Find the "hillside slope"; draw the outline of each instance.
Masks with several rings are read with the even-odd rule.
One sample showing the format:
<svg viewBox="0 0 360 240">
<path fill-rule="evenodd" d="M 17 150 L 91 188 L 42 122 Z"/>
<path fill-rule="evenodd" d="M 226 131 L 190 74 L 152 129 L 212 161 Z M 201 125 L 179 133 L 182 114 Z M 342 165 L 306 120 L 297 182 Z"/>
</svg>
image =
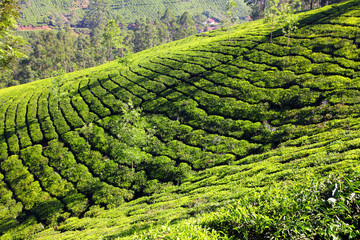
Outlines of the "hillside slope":
<svg viewBox="0 0 360 240">
<path fill-rule="evenodd" d="M 221 17 L 225 10 L 226 0 L 215 0 L 217 1 L 202 0 L 190 1 L 192 0 L 182 1 L 173 1 L 147 0 L 143 1 L 135 0 L 109 0 L 110 14 L 114 15 L 119 14 L 129 23 L 133 23 L 137 19 L 143 18 L 158 19 L 158 12 L 164 13 L 166 9 L 170 9 L 178 17 L 186 11 L 190 12 L 192 16 L 206 12 L 210 13 L 214 17 Z M 22 3 L 21 10 L 22 17 L 19 21 L 19 25 L 27 26 L 29 25 L 36 26 L 40 26 L 44 25 L 44 19 L 52 15 L 66 17 L 72 14 L 74 14 L 81 18 L 85 13 L 90 1 L 86 0 L 80 0 L 76 1 L 72 0 L 61 0 L 57 1 L 43 0 L 33 0 Z M 248 16 L 247 8 L 243 1 L 237 0 L 239 7 L 237 15 L 244 17 Z"/>
<path fill-rule="evenodd" d="M 259 21 L 239 25 L 231 30 L 231 42 L 226 32 L 220 31 L 194 36 L 135 54 L 120 62 L 113 62 L 94 68 L 32 83 L 0 90 L 0 231 L 3 235 L 0 239 L 117 239 L 171 239 L 182 234 L 190 234 L 179 238 L 217 239 L 227 226 L 211 222 L 204 225 L 197 217 L 215 211 L 212 219 L 219 214 L 218 210 L 233 204 L 236 199 L 250 199 L 263 191 L 270 199 L 273 185 L 283 187 L 320 181 L 329 176 L 356 174 L 359 170 L 360 144 L 360 109 L 358 104 L 360 97 L 360 1 L 354 0 L 299 14 L 298 30 L 291 36 L 289 48 L 280 28 L 270 44 L 268 27 Z M 359 204 L 358 186 L 348 191 Z M 338 183 L 331 182 L 329 189 L 338 191 Z M 308 227 L 299 230 L 302 235 L 313 228 Z M 229 236 L 239 236 L 230 231 Z"/>
</svg>

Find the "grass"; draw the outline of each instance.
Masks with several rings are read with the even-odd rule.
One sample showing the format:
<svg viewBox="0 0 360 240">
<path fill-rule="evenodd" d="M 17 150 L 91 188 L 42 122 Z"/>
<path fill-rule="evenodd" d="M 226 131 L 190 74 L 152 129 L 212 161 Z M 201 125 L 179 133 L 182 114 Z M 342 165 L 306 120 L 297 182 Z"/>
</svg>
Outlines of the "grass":
<svg viewBox="0 0 360 240">
<path fill-rule="evenodd" d="M 292 35 L 289 48 L 280 30 L 274 33 L 273 43 L 269 43 L 269 31 L 261 20 L 236 26 L 232 29 L 230 43 L 226 31 L 220 30 L 170 43 L 129 56 L 126 62 L 112 62 L 98 67 L 0 90 L 0 225 L 1 239 L 253 239 L 266 238 L 289 239 L 358 239 L 358 233 L 360 128 L 358 101 L 360 96 L 358 84 L 360 64 L 358 59 L 359 3 L 354 0 L 316 10 L 299 13 L 299 28 Z"/>
</svg>

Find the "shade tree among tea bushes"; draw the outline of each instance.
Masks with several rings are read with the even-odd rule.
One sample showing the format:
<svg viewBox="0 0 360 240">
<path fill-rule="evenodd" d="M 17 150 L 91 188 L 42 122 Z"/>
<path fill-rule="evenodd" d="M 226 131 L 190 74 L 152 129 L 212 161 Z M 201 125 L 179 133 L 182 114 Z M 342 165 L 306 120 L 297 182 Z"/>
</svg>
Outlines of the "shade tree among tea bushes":
<svg viewBox="0 0 360 240">
<path fill-rule="evenodd" d="M 270 28 L 270 43 L 272 42 L 273 34 L 273 32 L 276 27 L 279 15 L 280 15 L 280 12 L 278 8 L 280 3 L 279 0 L 270 0 L 266 3 L 268 4 L 266 8 L 265 9 L 265 20 L 264 22 L 268 24 Z"/>
<path fill-rule="evenodd" d="M 113 124 L 112 131 L 120 141 L 126 145 L 122 146 L 117 146 L 116 152 L 114 155 L 118 156 L 119 162 L 123 162 L 119 159 L 123 159 L 131 162 L 123 163 L 130 165 L 133 170 L 134 168 L 134 164 L 136 165 L 143 159 L 147 157 L 143 155 L 142 150 L 149 144 L 154 133 L 154 129 L 150 128 L 145 120 L 141 115 L 141 110 L 133 106 L 132 101 L 127 104 L 123 104 L 122 113 L 121 117 L 111 124 Z"/>
<path fill-rule="evenodd" d="M 297 16 L 293 13 L 295 13 L 295 9 L 297 9 L 301 8 L 301 0 L 289 0 L 291 1 L 286 1 L 281 3 L 280 6 L 280 12 L 281 14 L 280 18 L 281 22 L 285 24 L 284 28 L 283 29 L 283 33 L 287 35 L 288 42 L 287 43 L 288 48 L 289 46 L 291 33 L 296 30 L 298 22 Z"/>
<path fill-rule="evenodd" d="M 228 1 L 227 1 L 225 9 L 225 15 L 224 24 L 226 27 L 228 31 L 228 36 L 230 42 L 230 34 L 231 28 L 233 25 L 235 20 L 234 17 L 235 10 L 238 6 L 236 1 L 234 0 L 230 0 Z"/>
<path fill-rule="evenodd" d="M 83 127 L 80 132 L 84 139 L 77 137 L 78 141 L 71 141 L 72 149 L 79 153 L 78 156 L 96 175 L 114 185 L 130 189 L 134 191 L 136 196 L 143 194 L 150 194 L 152 190 L 161 188 L 161 182 L 168 182 L 178 184 L 189 174 L 191 169 L 189 165 L 185 163 L 178 164 L 173 160 L 167 157 L 154 157 L 146 151 L 152 152 L 155 144 L 159 144 L 154 136 L 155 130 L 146 120 L 142 115 L 140 109 L 134 107 L 131 102 L 127 104 L 123 104 L 121 115 L 105 118 L 98 124 L 91 123 Z M 66 137 L 70 139 L 70 135 Z"/>
</svg>

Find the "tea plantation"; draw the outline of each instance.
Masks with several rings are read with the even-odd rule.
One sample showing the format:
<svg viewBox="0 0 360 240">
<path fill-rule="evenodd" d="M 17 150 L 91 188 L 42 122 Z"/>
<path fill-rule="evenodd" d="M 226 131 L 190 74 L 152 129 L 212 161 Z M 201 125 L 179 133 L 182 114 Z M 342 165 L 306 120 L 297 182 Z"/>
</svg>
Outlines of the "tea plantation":
<svg viewBox="0 0 360 240">
<path fill-rule="evenodd" d="M 46 25 L 44 18 L 57 16 L 61 18 L 65 18 L 72 14 L 76 18 L 82 18 L 87 12 L 89 3 L 97 4 L 107 2 L 108 4 L 108 11 L 111 16 L 116 16 L 120 14 L 128 23 L 133 23 L 137 19 L 144 18 L 155 19 L 159 19 L 159 12 L 164 13 L 166 9 L 170 9 L 177 17 L 187 11 L 193 16 L 197 14 L 207 13 L 212 17 L 222 18 L 224 14 L 226 2 L 226 0 L 218 0 L 214 1 L 208 0 L 198 0 L 194 1 L 190 0 L 177 1 L 163 0 L 114 0 L 104 1 L 82 0 L 58 0 L 54 1 L 48 0 L 30 0 L 28 1 L 21 1 L 21 19 L 19 19 L 19 24 L 27 26 L 29 25 L 36 26 Z M 243 18 L 248 16 L 248 8 L 244 2 L 240 0 L 236 0 L 238 6 L 236 15 Z"/>
<path fill-rule="evenodd" d="M 232 28 L 230 42 L 226 29 L 197 35 L 179 41 L 156 47 L 98 67 L 0 90 L 0 239 L 350 239 L 360 239 L 360 183 L 360 2 L 356 0 L 351 0 L 336 5 L 297 14 L 298 28 L 289 39 L 282 34 L 281 25 L 274 33 L 273 42 L 269 41 L 270 29 L 262 20 L 242 24 Z"/>
</svg>

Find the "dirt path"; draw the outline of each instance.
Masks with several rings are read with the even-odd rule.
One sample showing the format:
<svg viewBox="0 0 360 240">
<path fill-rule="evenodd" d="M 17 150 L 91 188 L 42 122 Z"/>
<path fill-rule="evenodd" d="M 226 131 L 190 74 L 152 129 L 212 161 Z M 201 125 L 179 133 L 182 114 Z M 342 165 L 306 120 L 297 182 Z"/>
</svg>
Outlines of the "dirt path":
<svg viewBox="0 0 360 240">
<path fill-rule="evenodd" d="M 27 26 L 18 26 L 17 30 L 20 31 L 28 31 L 43 30 L 53 30 L 48 26 L 41 26 L 35 27 L 31 25 Z"/>
</svg>

